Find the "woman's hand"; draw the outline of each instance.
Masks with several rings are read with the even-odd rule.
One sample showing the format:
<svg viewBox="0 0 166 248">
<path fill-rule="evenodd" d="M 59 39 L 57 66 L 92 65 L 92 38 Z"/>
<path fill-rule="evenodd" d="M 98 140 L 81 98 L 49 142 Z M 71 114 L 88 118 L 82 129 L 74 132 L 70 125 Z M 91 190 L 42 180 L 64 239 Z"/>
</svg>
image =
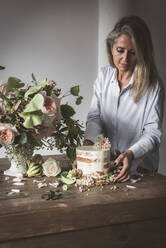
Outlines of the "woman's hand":
<svg viewBox="0 0 166 248">
<path fill-rule="evenodd" d="M 77 159 L 75 159 L 72 165 L 72 169 L 78 168 L 77 167 Z"/>
<path fill-rule="evenodd" d="M 131 166 L 132 161 L 134 158 L 133 152 L 131 150 L 127 150 L 129 151 L 123 153 L 118 156 L 118 158 L 113 162 L 117 165 L 121 162 L 123 162 L 123 166 L 120 172 L 114 180 L 114 184 L 116 182 L 125 182 L 129 180 L 130 179 L 129 170 Z"/>
</svg>

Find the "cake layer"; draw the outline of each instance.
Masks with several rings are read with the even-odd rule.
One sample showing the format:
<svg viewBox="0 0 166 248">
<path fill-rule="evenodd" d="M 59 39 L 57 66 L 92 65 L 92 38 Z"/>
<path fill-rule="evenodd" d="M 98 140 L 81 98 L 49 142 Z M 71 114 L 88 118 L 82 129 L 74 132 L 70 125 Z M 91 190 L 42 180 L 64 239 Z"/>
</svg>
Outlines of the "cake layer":
<svg viewBox="0 0 166 248">
<path fill-rule="evenodd" d="M 82 170 L 84 176 L 85 175 L 90 174 L 95 172 L 98 171 L 103 171 L 110 161 L 110 151 L 108 150 L 97 150 L 95 146 L 81 146 L 76 149 L 77 164 L 77 168 Z"/>
</svg>

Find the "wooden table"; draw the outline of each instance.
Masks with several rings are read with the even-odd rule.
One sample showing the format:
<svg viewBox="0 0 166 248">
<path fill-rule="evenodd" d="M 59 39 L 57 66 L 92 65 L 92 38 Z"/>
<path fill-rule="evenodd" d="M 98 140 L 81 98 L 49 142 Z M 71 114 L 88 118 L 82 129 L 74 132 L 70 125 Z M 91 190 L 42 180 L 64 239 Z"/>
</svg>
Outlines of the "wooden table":
<svg viewBox="0 0 166 248">
<path fill-rule="evenodd" d="M 38 189 L 32 178 L 26 180 L 24 186 L 12 186 L 12 178 L 5 181 L 5 177 L 1 170 L 0 181 L 0 248 L 16 248 L 38 248 L 55 247 L 62 248 L 103 247 L 128 248 L 147 247 L 156 248 L 165 247 L 166 243 L 166 177 L 160 175 L 144 177 L 141 182 L 135 183 L 136 189 L 127 189 L 126 184 L 132 183 L 117 184 L 118 190 L 113 192 L 110 185 L 108 186 L 94 188 L 89 192 L 80 192 L 73 186 L 69 187 L 68 193 L 58 200 L 45 200 L 41 199 L 41 194 L 51 189 L 51 185 L 45 188 Z M 13 188 L 20 188 L 22 193 L 9 196 L 7 194 Z M 0 158 L 0 170 L 7 168 L 7 160 Z M 46 178 L 47 183 L 56 180 L 53 178 Z M 58 159 L 64 159 L 59 156 Z"/>
</svg>

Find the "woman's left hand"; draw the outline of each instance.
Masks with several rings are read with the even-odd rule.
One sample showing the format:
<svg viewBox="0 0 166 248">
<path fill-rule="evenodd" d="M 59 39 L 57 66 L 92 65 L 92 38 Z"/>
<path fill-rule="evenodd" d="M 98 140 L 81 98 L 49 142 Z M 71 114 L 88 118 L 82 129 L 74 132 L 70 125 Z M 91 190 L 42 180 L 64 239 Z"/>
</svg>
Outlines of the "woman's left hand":
<svg viewBox="0 0 166 248">
<path fill-rule="evenodd" d="M 131 166 L 132 161 L 134 157 L 133 152 L 131 150 L 127 150 L 129 151 L 123 153 L 118 156 L 118 158 L 113 162 L 117 165 L 121 162 L 123 162 L 123 166 L 120 172 L 114 180 L 114 184 L 116 182 L 125 182 L 129 180 L 130 179 L 129 170 Z"/>
</svg>

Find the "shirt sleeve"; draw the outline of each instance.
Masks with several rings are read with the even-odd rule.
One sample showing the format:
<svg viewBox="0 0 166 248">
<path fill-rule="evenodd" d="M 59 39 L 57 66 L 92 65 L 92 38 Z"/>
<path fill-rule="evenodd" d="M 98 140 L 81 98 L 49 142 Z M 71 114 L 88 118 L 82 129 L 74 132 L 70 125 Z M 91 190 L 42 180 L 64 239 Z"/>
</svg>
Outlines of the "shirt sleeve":
<svg viewBox="0 0 166 248">
<path fill-rule="evenodd" d="M 102 90 L 103 76 L 102 70 L 100 70 L 99 74 L 94 84 L 93 89 L 93 96 L 91 102 L 90 107 L 87 118 L 86 125 L 86 130 L 85 132 L 84 139 L 92 140 L 90 141 L 94 142 L 95 140 L 96 136 L 102 133 L 103 128 L 103 124 L 101 118 L 101 111 L 100 106 L 102 94 Z"/>
<path fill-rule="evenodd" d="M 157 86 L 153 88 L 150 92 L 145 112 L 145 118 L 144 125 L 142 130 L 142 134 L 139 140 L 133 145 L 128 150 L 132 150 L 135 159 L 139 159 L 142 158 L 150 152 L 151 152 L 160 146 L 162 133 L 163 110 L 164 102 L 164 88 L 160 86 L 157 82 Z"/>
</svg>

